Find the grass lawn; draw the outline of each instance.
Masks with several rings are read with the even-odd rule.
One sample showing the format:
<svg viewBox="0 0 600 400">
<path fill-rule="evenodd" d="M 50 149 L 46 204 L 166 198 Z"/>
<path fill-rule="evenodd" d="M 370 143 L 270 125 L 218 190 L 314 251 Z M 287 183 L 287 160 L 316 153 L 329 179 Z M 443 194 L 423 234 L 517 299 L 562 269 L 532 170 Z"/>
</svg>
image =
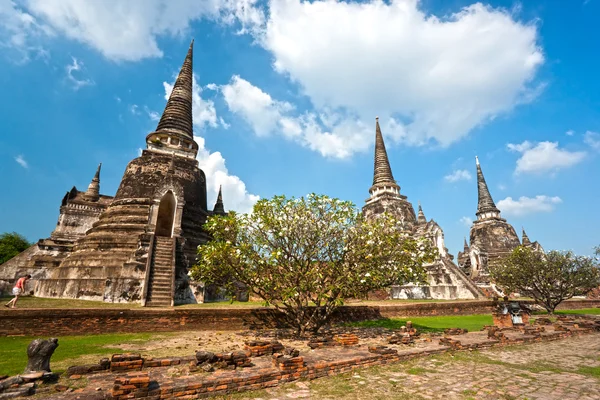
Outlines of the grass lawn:
<svg viewBox="0 0 600 400">
<path fill-rule="evenodd" d="M 484 325 L 492 325 L 492 316 L 488 314 L 477 314 L 475 315 L 447 316 L 419 317 L 399 318 L 394 318 L 370 321 L 362 321 L 349 324 L 350 326 L 365 327 L 381 327 L 391 329 L 398 329 L 408 321 L 412 321 L 413 325 L 418 331 L 427 332 L 440 332 L 448 328 L 459 328 L 466 329 L 470 331 L 478 331 L 482 329 Z"/>
<path fill-rule="evenodd" d="M 600 315 L 600 308 L 587 308 L 589 309 L 584 309 L 564 310 L 556 310 L 555 313 L 558 314 L 583 314 Z"/>
<path fill-rule="evenodd" d="M 115 353 L 120 353 L 124 351 L 115 346 L 127 343 L 143 342 L 154 338 L 171 336 L 172 334 L 139 333 L 141 334 L 115 334 L 59 337 L 59 345 L 51 359 L 51 367 L 54 372 L 61 372 L 73 364 L 74 360 L 86 355 L 92 356 L 83 361 L 77 360 L 77 364 L 90 363 L 97 363 L 100 358 L 109 356 Z M 0 357 L 0 374 L 14 375 L 22 373 L 27 363 L 27 348 L 29 344 L 36 337 L 0 337 L 0 346 L 2 357 Z"/>
<path fill-rule="evenodd" d="M 137 303 L 109 303 L 98 301 L 94 301 L 70 299 L 41 298 L 30 296 L 24 296 L 19 298 L 17 304 L 17 308 L 51 308 L 60 309 L 109 308 L 120 308 L 125 309 L 138 308 L 142 307 Z M 13 297 L 0 297 L 2 305 L 8 302 Z"/>
</svg>

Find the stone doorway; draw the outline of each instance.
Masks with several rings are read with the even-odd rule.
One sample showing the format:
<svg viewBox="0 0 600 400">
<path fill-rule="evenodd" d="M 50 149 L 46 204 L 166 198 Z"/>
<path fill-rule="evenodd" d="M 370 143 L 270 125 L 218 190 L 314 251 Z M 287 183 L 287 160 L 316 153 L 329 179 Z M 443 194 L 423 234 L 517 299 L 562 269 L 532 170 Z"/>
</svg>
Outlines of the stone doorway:
<svg viewBox="0 0 600 400">
<path fill-rule="evenodd" d="M 158 214 L 157 219 L 156 228 L 155 232 L 156 236 L 170 237 L 172 236 L 175 213 L 176 205 L 176 201 L 175 197 L 172 192 L 173 191 L 168 191 L 162 198 L 159 204 Z"/>
</svg>

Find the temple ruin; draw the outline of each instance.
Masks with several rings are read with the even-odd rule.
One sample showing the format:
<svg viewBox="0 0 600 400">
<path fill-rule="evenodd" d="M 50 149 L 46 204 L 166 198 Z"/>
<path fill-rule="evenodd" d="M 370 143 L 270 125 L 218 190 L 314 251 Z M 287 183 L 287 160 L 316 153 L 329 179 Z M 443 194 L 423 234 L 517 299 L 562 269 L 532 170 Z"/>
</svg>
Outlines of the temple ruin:
<svg viewBox="0 0 600 400">
<path fill-rule="evenodd" d="M 193 40 L 156 130 L 146 136 L 146 150 L 128 164 L 115 197 L 100 195 L 100 165 L 86 192 L 78 191 L 75 187 L 65 195 L 61 205 L 57 226 L 48 239 L 41 240 L 30 248 L 2 265 L 0 276 L 6 290 L 16 276 L 31 274 L 33 278 L 28 290 L 33 289 L 35 296 L 96 300 L 108 302 L 137 302 L 147 306 L 168 306 L 205 301 L 203 285 L 190 283 L 187 273 L 195 260 L 197 247 L 209 239 L 202 226 L 211 214 L 225 214 L 221 191 L 212 212 L 207 207 L 206 178 L 196 159 L 198 145 L 193 139 L 192 94 Z"/>
<path fill-rule="evenodd" d="M 453 257 L 445 246 L 443 229 L 433 219 L 427 220 L 420 204 L 416 215 L 412 204 L 407 200 L 407 196 L 400 194 L 400 187 L 394 179 L 388 158 L 378 119 L 377 117 L 376 122 L 374 168 L 373 184 L 369 190 L 370 195 L 362 209 L 363 215 L 367 218 L 373 218 L 385 212 L 389 212 L 397 218 L 402 224 L 402 229 L 415 238 L 427 238 L 438 251 L 438 257 L 433 263 L 426 265 L 428 286 L 421 286 L 412 284 L 390 287 L 390 298 L 471 299 L 483 297 L 483 293 L 458 267 L 453 261 Z"/>
<path fill-rule="evenodd" d="M 490 280 L 489 267 L 508 255 L 517 247 L 521 245 L 529 247 L 537 251 L 544 251 L 538 242 L 531 242 L 523 229 L 523 242 L 520 241 L 513 226 L 501 217 L 500 211 L 493 200 L 484 177 L 478 158 L 476 156 L 476 168 L 478 193 L 477 220 L 473 222 L 470 231 L 470 245 L 465 238 L 463 251 L 458 253 L 458 260 L 460 268 L 489 295 L 493 295 L 501 293 Z"/>
</svg>

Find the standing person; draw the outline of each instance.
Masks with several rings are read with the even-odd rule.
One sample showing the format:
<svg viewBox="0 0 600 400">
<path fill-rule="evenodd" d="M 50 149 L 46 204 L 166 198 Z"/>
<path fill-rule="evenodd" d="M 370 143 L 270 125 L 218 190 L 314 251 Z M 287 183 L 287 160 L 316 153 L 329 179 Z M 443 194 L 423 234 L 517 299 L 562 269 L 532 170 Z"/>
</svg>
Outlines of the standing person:
<svg viewBox="0 0 600 400">
<path fill-rule="evenodd" d="M 25 284 L 31 277 L 29 274 L 25 276 L 18 279 L 13 289 L 13 294 L 15 297 L 5 304 L 5 307 L 16 308 L 16 304 L 20 295 L 24 292 L 24 288 Z"/>
</svg>

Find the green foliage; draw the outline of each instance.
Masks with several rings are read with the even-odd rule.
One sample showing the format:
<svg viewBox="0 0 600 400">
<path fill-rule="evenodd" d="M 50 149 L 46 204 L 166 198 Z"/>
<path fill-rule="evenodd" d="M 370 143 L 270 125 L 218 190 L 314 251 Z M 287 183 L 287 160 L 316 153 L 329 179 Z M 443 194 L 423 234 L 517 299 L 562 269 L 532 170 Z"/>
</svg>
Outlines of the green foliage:
<svg viewBox="0 0 600 400">
<path fill-rule="evenodd" d="M 371 220 L 364 220 L 351 202 L 312 194 L 299 199 L 277 196 L 272 199 L 263 199 L 257 202 L 251 214 L 240 215 L 232 212 L 225 216 L 211 216 L 204 227 L 214 239 L 198 249 L 198 262 L 189 274 L 195 279 L 222 287 L 233 294 L 241 283 L 249 290 L 284 313 L 287 323 L 293 326 L 301 336 L 309 330 L 316 331 L 326 323 L 335 309 L 342 304 L 344 298 L 364 296 L 367 292 L 396 284 L 424 282 L 426 275 L 422 264 L 433 261 L 437 252 L 427 240 L 416 241 L 401 231 L 399 221 L 386 214 Z"/>
<path fill-rule="evenodd" d="M 490 274 L 497 285 L 503 288 L 508 292 L 516 292 L 532 298 L 550 313 L 554 313 L 555 308 L 563 301 L 577 295 L 584 295 L 600 285 L 600 271 L 597 261 L 590 257 L 578 256 L 570 251 L 562 252 L 553 250 L 546 254 L 537 252 L 525 247 L 519 246 L 507 257 L 502 262 L 490 267 Z"/>
<path fill-rule="evenodd" d="M 9 260 L 32 245 L 29 243 L 25 237 L 15 232 L 10 233 L 6 233 L 0 234 L 0 264 L 1 264 Z"/>
</svg>

